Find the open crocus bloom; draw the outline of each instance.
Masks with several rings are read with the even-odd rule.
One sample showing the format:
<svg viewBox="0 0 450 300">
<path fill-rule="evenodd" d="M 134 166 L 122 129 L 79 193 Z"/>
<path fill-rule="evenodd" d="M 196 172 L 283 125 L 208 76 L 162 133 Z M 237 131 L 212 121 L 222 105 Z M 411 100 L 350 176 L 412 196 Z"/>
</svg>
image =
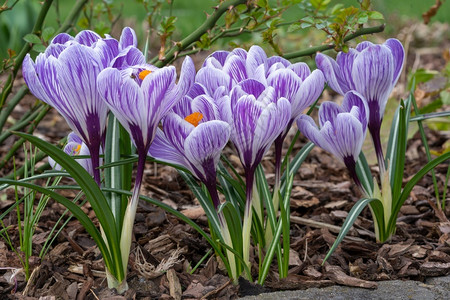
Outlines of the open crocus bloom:
<svg viewBox="0 0 450 300">
<path fill-rule="evenodd" d="M 172 66 L 158 69 L 150 65 L 144 65 L 134 66 L 120 71 L 114 68 L 108 68 L 101 72 L 97 79 L 98 87 L 101 94 L 106 103 L 119 121 L 130 134 L 139 152 L 146 154 L 155 135 L 158 125 L 161 120 L 187 92 L 192 84 L 195 76 L 195 69 L 192 61 L 188 56 L 184 62 L 182 67 L 180 81 L 176 85 L 176 69 Z"/>
<path fill-rule="evenodd" d="M 215 52 L 208 57 L 199 71 L 196 78 L 196 82 L 206 87 L 205 89 L 213 98 L 217 99 L 217 88 L 221 86 L 229 93 L 234 86 L 248 79 L 257 80 L 265 86 L 272 86 L 276 91 L 278 98 L 286 98 L 291 104 L 292 108 L 291 112 L 290 125 L 298 116 L 302 111 L 313 103 L 320 95 L 324 86 L 324 76 L 320 70 L 316 70 L 311 72 L 307 64 L 301 62 L 292 64 L 287 60 L 281 57 L 277 56 L 268 57 L 261 47 L 255 45 L 250 48 L 248 52 L 241 48 L 237 48 L 230 52 L 226 51 L 219 51 Z"/>
<path fill-rule="evenodd" d="M 64 151 L 65 153 L 72 156 L 89 156 L 90 154 L 89 150 L 86 145 L 79 136 L 72 132 L 68 135 L 66 146 L 65 144 Z M 93 175 L 93 169 L 91 160 L 88 158 L 81 159 L 75 159 L 89 174 Z M 62 170 L 61 166 L 54 161 L 50 156 L 48 159 L 50 166 L 56 170 Z"/>
<path fill-rule="evenodd" d="M 192 172 L 192 174 L 205 184 L 209 188 L 216 189 L 216 167 L 219 162 L 221 152 L 229 140 L 230 132 L 230 127 L 228 123 L 218 120 L 203 120 L 203 114 L 197 111 L 184 117 L 172 112 L 167 115 L 164 119 L 163 126 L 163 130 L 158 129 L 155 139 L 149 150 L 149 155 L 159 160 L 183 166 Z M 211 194 L 216 209 L 220 203 L 218 197 L 214 197 L 216 193 Z"/>
<path fill-rule="evenodd" d="M 52 41 L 44 53 L 39 54 L 34 62 L 28 54 L 25 58 L 23 64 L 23 72 L 24 78 L 30 90 L 36 97 L 54 107 L 66 120 L 73 131 L 79 136 L 89 149 L 94 169 L 99 165 L 99 150 L 104 141 L 108 108 L 106 104 L 101 98 L 96 85 L 96 78 L 101 71 L 112 63 L 116 56 L 123 52 L 125 57 L 132 56 L 136 53 L 131 50 L 135 45 L 134 31 L 126 27 L 123 32 L 120 42 L 111 38 L 102 39 L 96 32 L 84 30 L 74 37 L 64 33 L 57 35 Z M 95 171 L 94 175 L 96 182 L 100 182 L 99 172 Z M 140 57 L 129 61 L 140 60 Z"/>
<path fill-rule="evenodd" d="M 266 87 L 256 80 L 249 79 L 236 86 L 233 90 L 230 97 L 224 99 L 220 106 L 221 112 L 221 116 L 232 126 L 231 139 L 239 153 L 241 161 L 246 171 L 253 172 L 275 139 L 286 127 L 291 115 L 291 106 L 288 100 L 284 98 L 276 99 L 275 90 L 271 87 Z"/>
<path fill-rule="evenodd" d="M 368 119 L 368 108 L 362 96 L 356 92 L 350 91 L 345 94 L 342 106 L 338 106 L 335 102 L 325 102 L 320 106 L 319 113 L 319 123 L 321 128 L 319 129 L 312 118 L 306 115 L 301 115 L 297 121 L 298 128 L 301 132 L 316 145 L 328 151 L 333 154 L 346 165 L 355 181 L 359 182 L 356 176 L 355 166 L 366 136 Z"/>
</svg>

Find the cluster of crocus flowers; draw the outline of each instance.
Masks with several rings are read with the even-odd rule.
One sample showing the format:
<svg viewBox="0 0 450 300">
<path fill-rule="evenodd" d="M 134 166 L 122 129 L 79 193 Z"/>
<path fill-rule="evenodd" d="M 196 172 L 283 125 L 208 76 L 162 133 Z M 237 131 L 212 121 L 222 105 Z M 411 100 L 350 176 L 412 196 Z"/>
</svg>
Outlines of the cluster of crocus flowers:
<svg viewBox="0 0 450 300">
<path fill-rule="evenodd" d="M 366 136 L 368 119 L 368 110 L 367 105 L 359 93 L 352 91 L 348 91 L 345 95 L 342 105 L 340 106 L 333 102 L 325 102 L 321 104 L 319 111 L 319 118 L 320 130 L 311 117 L 303 114 L 297 121 L 298 127 L 301 132 L 316 145 L 328 151 L 336 156 L 339 160 L 345 164 L 355 182 L 362 191 L 367 194 L 357 176 L 356 169 L 356 164 L 364 141 Z"/>
<path fill-rule="evenodd" d="M 351 90 L 355 90 L 362 95 L 364 100 L 367 104 L 369 112 L 368 127 L 371 134 L 376 153 L 381 174 L 385 173 L 385 165 L 380 136 L 380 130 L 386 105 L 388 98 L 397 82 L 402 70 L 404 61 L 404 49 L 401 43 L 396 39 L 388 39 L 384 44 L 378 45 L 366 41 L 359 44 L 355 49 L 351 48 L 347 53 L 339 52 L 335 61 L 327 55 L 319 53 L 316 58 L 317 67 L 322 70 L 329 86 L 338 93 L 342 95 Z"/>
<path fill-rule="evenodd" d="M 368 127 L 374 142 L 382 173 L 384 166 L 379 131 L 387 99 L 400 74 L 403 62 L 403 48 L 397 40 L 388 40 L 384 45 L 374 45 L 366 41 L 347 53 L 339 53 L 336 61 L 320 53 L 316 59 L 319 70 L 311 71 L 305 63 L 292 63 L 278 56 L 268 57 L 261 47 L 253 46 L 248 50 L 218 51 L 209 56 L 197 74 L 191 58 L 187 57 L 182 66 L 179 81 L 174 66 L 160 68 L 147 64 L 143 54 L 137 47 L 137 40 L 133 30 L 125 28 L 119 41 L 107 36 L 103 38 L 91 31 L 82 31 L 75 37 L 65 34 L 56 35 L 45 52 L 39 55 L 34 62 L 28 55 L 24 61 L 23 71 L 25 80 L 33 94 L 59 111 L 67 121 L 72 130 L 64 150 L 69 155 L 90 155 L 90 159 L 80 159 L 79 163 L 91 174 L 100 186 L 100 154 L 104 146 L 107 116 L 110 110 L 129 134 L 138 154 L 137 172 L 133 192 L 126 209 L 120 236 L 120 245 L 123 267 L 126 271 L 131 244 L 131 235 L 140 192 L 146 159 L 148 155 L 158 160 L 184 167 L 204 184 L 209 193 L 220 223 L 223 242 L 232 250 L 233 245 L 229 229 L 222 211 L 216 180 L 221 153 L 229 140 L 234 144 L 245 172 L 246 197 L 242 227 L 242 258 L 250 271 L 250 236 L 254 209 L 260 222 L 264 225 L 264 212 L 255 185 L 255 172 L 271 146 L 275 142 L 275 185 L 273 191 L 273 207 L 278 210 L 283 142 L 293 123 L 314 143 L 337 156 L 347 167 L 358 186 L 367 194 L 357 177 L 356 164 Z M 321 94 L 326 80 L 331 87 L 345 97 L 341 106 L 331 102 L 324 102 L 319 109 L 319 129 L 311 117 L 302 114 Z M 227 250 L 234 279 L 238 277 L 232 251 Z M 270 233 L 265 242 L 272 242 Z"/>
<path fill-rule="evenodd" d="M 45 52 L 38 55 L 34 63 L 29 54 L 25 58 L 23 64 L 23 72 L 24 78 L 31 92 L 38 98 L 56 109 L 66 120 L 70 127 L 82 140 L 90 151 L 94 177 L 97 183 L 100 184 L 99 161 L 99 154 L 104 142 L 108 109 L 107 105 L 101 97 L 97 89 L 96 78 L 102 70 L 115 63 L 119 65 L 115 60 L 117 56 L 125 57 L 129 53 L 136 53 L 137 40 L 134 31 L 129 28 L 125 28 L 119 41 L 110 37 L 102 38 L 96 33 L 88 30 L 82 31 L 74 37 L 64 33 L 57 35 L 51 42 Z"/>
</svg>

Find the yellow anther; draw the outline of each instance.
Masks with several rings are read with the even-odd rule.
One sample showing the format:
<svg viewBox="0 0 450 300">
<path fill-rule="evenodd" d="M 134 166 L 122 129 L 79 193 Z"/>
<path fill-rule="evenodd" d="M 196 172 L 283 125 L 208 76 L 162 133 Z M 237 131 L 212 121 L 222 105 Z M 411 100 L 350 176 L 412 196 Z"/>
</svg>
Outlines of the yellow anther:
<svg viewBox="0 0 450 300">
<path fill-rule="evenodd" d="M 78 155 L 81 149 L 81 144 L 79 144 L 75 147 L 73 147 L 74 155 Z"/>
<path fill-rule="evenodd" d="M 151 71 L 149 70 L 144 70 L 139 73 L 139 78 L 142 80 L 144 80 L 145 77 L 151 73 Z"/>
<path fill-rule="evenodd" d="M 203 116 L 202 114 L 198 112 L 195 112 L 185 117 L 185 120 L 196 127 L 201 120 L 202 120 Z"/>
</svg>

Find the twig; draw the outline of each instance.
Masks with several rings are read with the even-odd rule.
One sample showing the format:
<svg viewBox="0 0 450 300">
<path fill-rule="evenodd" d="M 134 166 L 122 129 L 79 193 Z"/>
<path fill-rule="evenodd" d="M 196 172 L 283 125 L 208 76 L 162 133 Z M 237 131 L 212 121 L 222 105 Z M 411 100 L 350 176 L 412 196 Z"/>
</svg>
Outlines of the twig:
<svg viewBox="0 0 450 300">
<path fill-rule="evenodd" d="M 309 226 L 316 228 L 326 228 L 332 232 L 336 233 L 340 233 L 341 227 L 329 224 L 316 221 L 309 219 L 304 218 L 295 216 L 291 216 L 290 219 L 292 223 L 294 223 Z M 376 236 L 372 233 L 365 230 L 359 229 L 352 227 L 361 235 L 373 235 L 374 238 Z"/>
<path fill-rule="evenodd" d="M 182 51 L 196 41 L 199 40 L 202 35 L 209 30 L 214 27 L 219 18 L 231 7 L 246 3 L 246 0 L 227 0 L 218 6 L 213 14 L 209 16 L 201 26 L 196 30 L 174 46 L 164 55 L 164 59 L 156 61 L 153 58 L 152 62 L 158 67 L 161 67 L 169 63 L 174 60 L 179 52 Z"/>
<path fill-rule="evenodd" d="M 26 43 L 18 55 L 13 65 L 11 74 L 9 75 L 1 94 L 0 103 L 0 110 L 2 109 L 5 102 L 12 89 L 13 83 L 21 66 L 26 54 L 30 51 L 32 47 L 32 43 Z M 44 3 L 39 14 L 36 22 L 31 32 L 37 34 L 41 29 L 46 16 L 51 5 L 54 0 L 48 0 L 44 2 Z"/>
<path fill-rule="evenodd" d="M 336 46 L 333 44 L 328 44 L 326 45 L 318 46 L 309 48 L 304 50 L 297 51 L 289 53 L 283 55 L 283 57 L 287 59 L 291 59 L 306 56 L 310 56 L 316 53 L 316 52 L 320 52 L 332 49 Z M 357 37 L 362 35 L 378 33 L 383 31 L 385 27 L 385 24 L 382 24 L 382 25 L 374 27 L 364 28 L 361 29 L 352 34 L 351 34 L 344 38 L 344 42 L 347 42 Z"/>
</svg>

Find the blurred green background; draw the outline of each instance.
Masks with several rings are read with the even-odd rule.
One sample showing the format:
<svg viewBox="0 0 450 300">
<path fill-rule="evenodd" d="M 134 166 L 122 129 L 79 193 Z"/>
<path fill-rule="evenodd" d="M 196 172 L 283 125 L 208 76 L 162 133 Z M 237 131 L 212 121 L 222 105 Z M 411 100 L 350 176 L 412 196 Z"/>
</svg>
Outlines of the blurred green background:
<svg viewBox="0 0 450 300">
<path fill-rule="evenodd" d="M 78 24 L 79 29 L 90 26 L 101 32 L 110 32 L 108 14 L 110 19 L 119 16 L 118 21 L 113 27 L 113 31 L 119 31 L 122 26 L 133 26 L 139 37 L 140 45 L 144 42 L 148 18 L 152 14 L 145 9 L 145 4 L 150 7 L 157 3 L 161 4 L 160 16 L 167 16 L 171 14 L 177 17 L 176 28 L 174 35 L 175 40 L 182 38 L 196 29 L 205 20 L 206 14 L 212 12 L 218 0 L 172 0 L 172 5 L 169 5 L 167 0 L 130 0 L 126 1 L 112 0 L 95 0 L 88 3 L 87 10 L 80 15 Z M 5 58 L 8 48 L 18 52 L 24 42 L 23 36 L 30 32 L 35 21 L 41 4 L 39 0 L 20 0 L 12 11 L 3 11 L 0 15 L 0 55 Z M 392 35 L 405 22 L 414 20 L 422 22 L 421 15 L 434 4 L 436 0 L 401 0 L 397 1 L 387 0 L 373 0 L 372 4 L 374 9 L 380 11 L 385 16 L 387 24 L 386 33 Z M 58 25 L 69 13 L 76 1 L 55 0 L 52 9 L 44 27 L 51 27 L 56 29 Z M 448 22 L 450 18 L 450 1 L 444 1 L 436 16 L 432 17 L 432 22 Z M 297 6 L 284 13 L 285 21 L 293 21 L 302 18 L 304 14 Z M 358 0 L 332 1 L 330 5 L 339 4 L 359 6 Z M 87 17 L 92 17 L 96 24 L 86 24 Z M 240 38 L 244 41 L 253 38 L 248 36 Z M 162 19 L 157 17 L 153 19 L 156 24 Z M 106 5 L 110 7 L 110 11 L 105 9 Z M 157 40 L 151 42 L 158 44 Z M 272 0 L 273 4 L 277 2 Z"/>
</svg>

